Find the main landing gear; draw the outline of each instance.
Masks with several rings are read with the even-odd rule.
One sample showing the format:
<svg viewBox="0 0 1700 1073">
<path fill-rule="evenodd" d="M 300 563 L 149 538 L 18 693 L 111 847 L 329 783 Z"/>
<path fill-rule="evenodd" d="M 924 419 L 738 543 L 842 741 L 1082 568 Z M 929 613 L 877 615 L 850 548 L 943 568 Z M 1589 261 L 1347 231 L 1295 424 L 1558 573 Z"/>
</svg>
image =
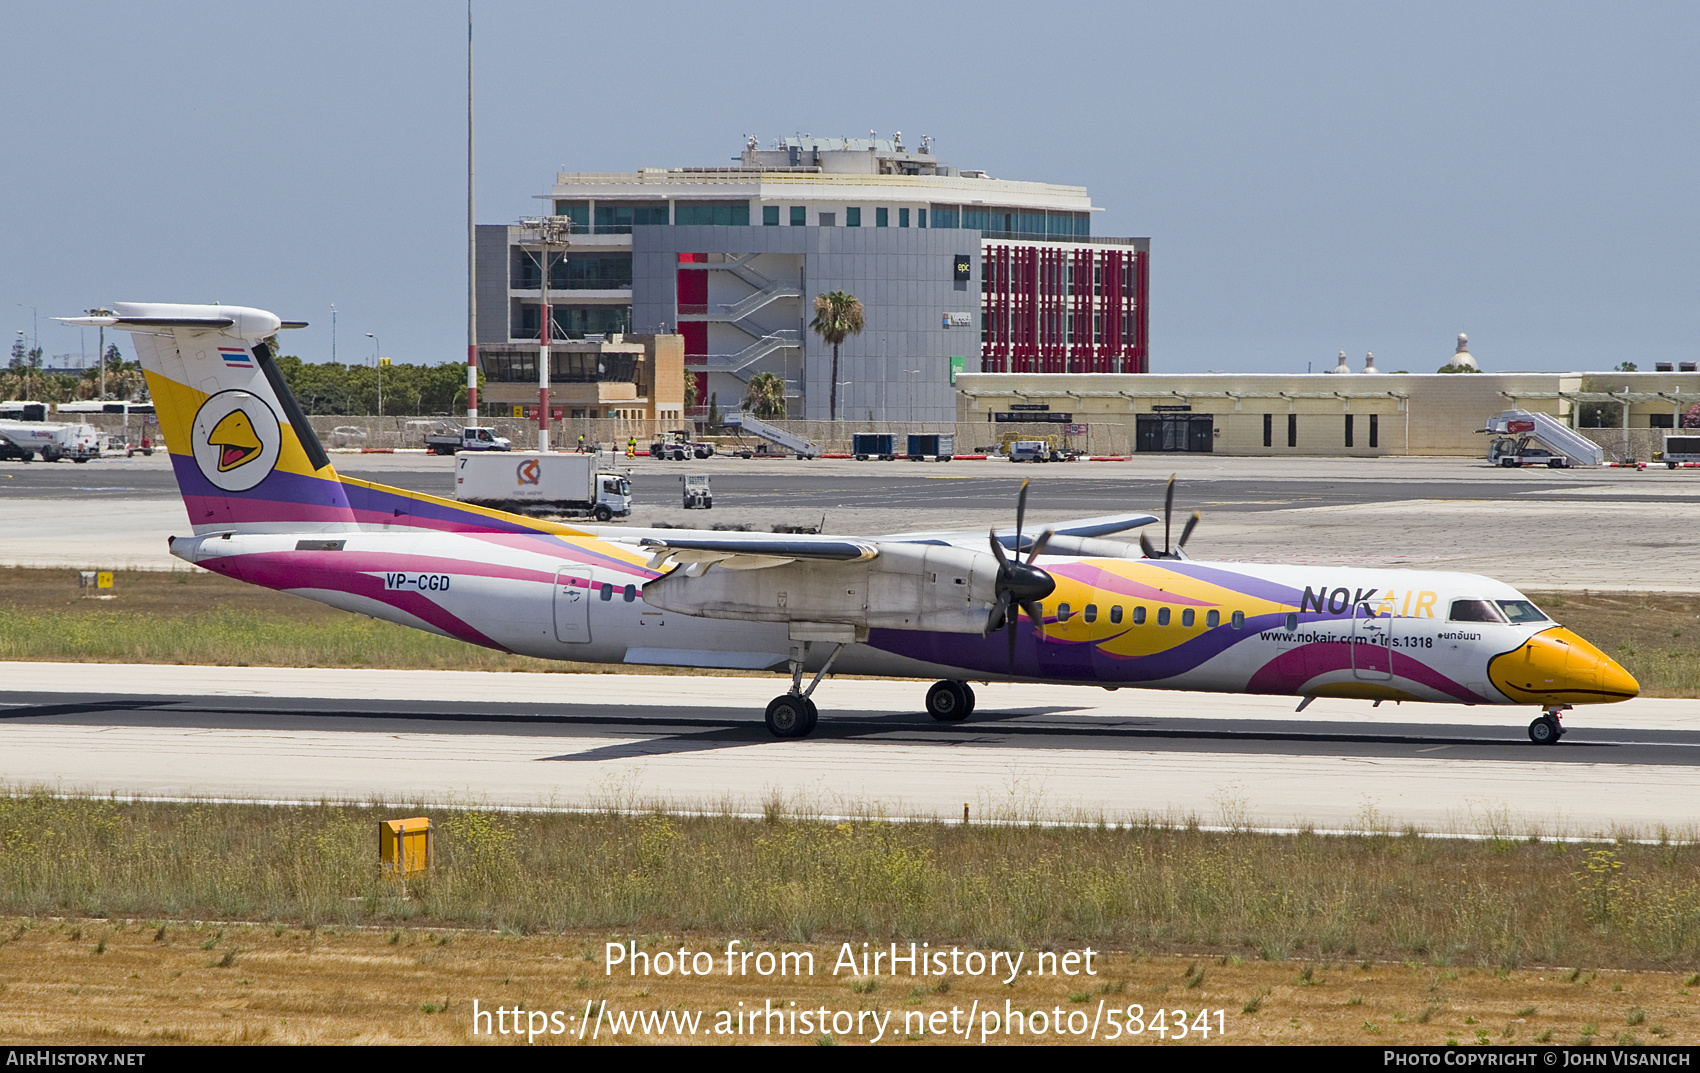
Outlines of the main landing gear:
<svg viewBox="0 0 1700 1073">
<path fill-rule="evenodd" d="M 1570 705 L 1554 705 L 1545 709 L 1542 715 L 1529 724 L 1528 731 L 1531 742 L 1540 745 L 1556 744 L 1565 732 L 1560 720 L 1560 713 L 1570 708 Z"/>
<path fill-rule="evenodd" d="M 792 642 L 789 665 L 792 676 L 792 689 L 771 701 L 766 709 L 765 722 L 771 734 L 778 738 L 802 738 L 810 734 L 816 726 L 818 711 L 810 696 L 831 668 L 846 644 L 837 643 L 832 654 L 814 677 L 806 689 L 802 688 L 801 677 L 809 642 Z"/>
<path fill-rule="evenodd" d="M 943 680 L 934 684 L 929 690 L 926 697 L 926 705 L 929 716 L 941 722 L 959 722 L 968 718 L 975 706 L 975 695 L 971 687 L 965 682 Z"/>
</svg>

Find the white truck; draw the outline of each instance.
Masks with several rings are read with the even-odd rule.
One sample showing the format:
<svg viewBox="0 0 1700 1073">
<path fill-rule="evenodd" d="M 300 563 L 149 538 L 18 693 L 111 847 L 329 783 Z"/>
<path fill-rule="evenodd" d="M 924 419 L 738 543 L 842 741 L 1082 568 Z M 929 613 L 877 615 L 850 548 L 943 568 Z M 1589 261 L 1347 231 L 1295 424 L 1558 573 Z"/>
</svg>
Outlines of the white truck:
<svg viewBox="0 0 1700 1073">
<path fill-rule="evenodd" d="M 90 425 L 31 422 L 0 421 L 0 459 L 17 459 L 27 462 L 39 456 L 42 460 L 50 462 L 67 459 L 80 464 L 101 455 L 101 435 L 97 429 Z"/>
<path fill-rule="evenodd" d="M 630 482 L 625 475 L 602 469 L 605 460 L 597 454 L 514 452 L 501 455 L 463 453 L 457 456 L 454 498 L 464 502 L 525 514 L 590 515 L 600 522 L 631 514 Z"/>
<path fill-rule="evenodd" d="M 493 428 L 475 426 L 465 426 L 457 430 L 448 426 L 424 435 L 425 447 L 434 454 L 451 455 L 464 451 L 491 451 L 506 452 L 511 450 L 511 441 L 507 438 L 496 435 Z"/>
</svg>

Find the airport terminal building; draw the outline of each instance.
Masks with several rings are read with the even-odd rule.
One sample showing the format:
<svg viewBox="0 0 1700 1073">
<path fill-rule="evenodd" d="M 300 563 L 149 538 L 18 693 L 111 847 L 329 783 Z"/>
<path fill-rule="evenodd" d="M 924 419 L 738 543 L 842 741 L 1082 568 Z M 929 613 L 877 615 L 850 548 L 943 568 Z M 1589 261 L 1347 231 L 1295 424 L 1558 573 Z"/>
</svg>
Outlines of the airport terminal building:
<svg viewBox="0 0 1700 1073">
<path fill-rule="evenodd" d="M 1092 235 L 1093 206 L 1085 188 L 996 178 L 945 164 L 926 139 L 912 149 L 893 139 L 781 138 L 766 150 L 753 138 L 730 166 L 643 169 L 630 173 L 560 173 L 544 199 L 554 216 L 572 221 L 567 248 L 550 255 L 551 338 L 614 343 L 628 333 L 681 335 L 685 367 L 696 376 L 698 413 L 714 396 L 723 410 L 737 406 L 755 373 L 772 372 L 784 379 L 790 418 L 951 422 L 957 418 L 956 378 L 969 373 L 1128 374 L 1148 369 L 1149 241 Z M 542 272 L 539 249 L 520 226 L 480 225 L 477 234 L 477 317 L 481 359 L 487 345 L 508 357 L 500 370 L 484 362 L 486 378 L 528 379 L 515 353 L 539 340 Z M 866 329 L 841 344 L 834 416 L 831 348 L 809 329 L 816 294 L 848 292 L 863 303 Z M 574 407 L 568 418 L 615 418 L 615 410 Z"/>
<path fill-rule="evenodd" d="M 960 377 L 959 434 L 991 445 L 1016 436 L 1047 437 L 1100 454 L 1181 453 L 1282 456 L 1484 455 L 1489 441 L 1481 432 L 1494 414 L 1517 409 L 1550 415 L 1603 447 L 1607 460 L 1647 460 L 1663 448 L 1663 436 L 1700 420 L 1700 374 L 1692 363 L 1646 371 L 1548 373 L 1480 371 L 1460 335 L 1458 350 L 1445 366 L 1473 372 L 1384 373 L 1369 360 L 1361 371 L 1342 363 L 1329 373 L 1172 373 L 1076 376 L 982 373 Z"/>
</svg>

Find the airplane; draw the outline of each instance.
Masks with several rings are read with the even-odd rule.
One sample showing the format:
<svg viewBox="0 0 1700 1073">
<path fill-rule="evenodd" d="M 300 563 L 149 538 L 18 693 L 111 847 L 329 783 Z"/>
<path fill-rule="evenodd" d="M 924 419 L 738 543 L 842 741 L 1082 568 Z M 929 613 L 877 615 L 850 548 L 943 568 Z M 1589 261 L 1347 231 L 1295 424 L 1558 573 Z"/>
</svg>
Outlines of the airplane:
<svg viewBox="0 0 1700 1073">
<path fill-rule="evenodd" d="M 568 526 L 339 475 L 290 392 L 274 358 L 278 331 L 303 326 L 258 308 L 121 302 L 64 322 L 131 332 L 194 533 L 170 539 L 171 554 L 215 573 L 478 645 L 548 659 L 705 669 L 789 670 L 791 688 L 766 706 L 765 725 L 776 738 L 805 738 L 817 725 L 814 691 L 831 672 L 936 681 L 926 693 L 926 710 L 936 721 L 960 722 L 975 710 L 972 681 L 1015 681 L 1298 697 L 1300 711 L 1317 697 L 1540 707 L 1527 732 L 1535 744 L 1555 744 L 1571 706 L 1622 701 L 1638 695 L 1638 682 L 1606 654 L 1553 620 L 1509 584 L 1472 574 L 1217 562 L 1193 558 L 1184 551 L 1199 515 L 1169 544 L 1174 482 L 1165 500 L 1163 548 L 1141 533 L 1139 546 L 1105 537 L 1158 522 L 1154 514 L 1111 515 L 1052 526 L 1035 538 L 1025 533 L 1026 483 L 1022 483 L 1014 528 L 863 538 Z"/>
</svg>

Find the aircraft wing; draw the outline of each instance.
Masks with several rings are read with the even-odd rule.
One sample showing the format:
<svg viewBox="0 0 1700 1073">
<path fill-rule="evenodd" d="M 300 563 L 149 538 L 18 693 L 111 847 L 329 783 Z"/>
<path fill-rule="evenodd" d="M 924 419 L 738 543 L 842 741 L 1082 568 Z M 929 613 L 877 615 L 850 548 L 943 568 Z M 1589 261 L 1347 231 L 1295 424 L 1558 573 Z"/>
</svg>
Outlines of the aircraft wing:
<svg viewBox="0 0 1700 1073">
<path fill-rule="evenodd" d="M 1158 516 L 1146 513 L 1126 513 L 1071 520 L 1046 526 L 1034 526 L 1030 531 L 1022 533 L 1017 548 L 1017 533 L 1014 527 L 997 528 L 992 531 L 1001 544 L 1010 551 L 1026 551 L 1044 528 L 1049 528 L 1056 538 L 1076 538 L 1072 541 L 1053 541 L 1056 551 L 1065 554 L 1072 553 L 1067 549 L 1077 542 L 1131 530 L 1160 521 Z M 986 546 L 986 537 L 982 530 L 963 530 L 894 534 L 879 539 L 886 541 L 912 543 L 938 543 L 978 550 Z M 1102 548 L 1094 553 L 1104 553 Z"/>
<path fill-rule="evenodd" d="M 760 569 L 800 560 L 846 563 L 870 560 L 879 556 L 879 549 L 872 543 L 829 537 L 794 536 L 777 538 L 760 535 L 739 536 L 718 533 L 711 537 L 678 535 L 662 537 L 646 536 L 639 538 L 639 546 L 651 553 L 649 568 L 658 570 L 671 563 L 680 565 L 717 564 L 727 569 Z"/>
</svg>

